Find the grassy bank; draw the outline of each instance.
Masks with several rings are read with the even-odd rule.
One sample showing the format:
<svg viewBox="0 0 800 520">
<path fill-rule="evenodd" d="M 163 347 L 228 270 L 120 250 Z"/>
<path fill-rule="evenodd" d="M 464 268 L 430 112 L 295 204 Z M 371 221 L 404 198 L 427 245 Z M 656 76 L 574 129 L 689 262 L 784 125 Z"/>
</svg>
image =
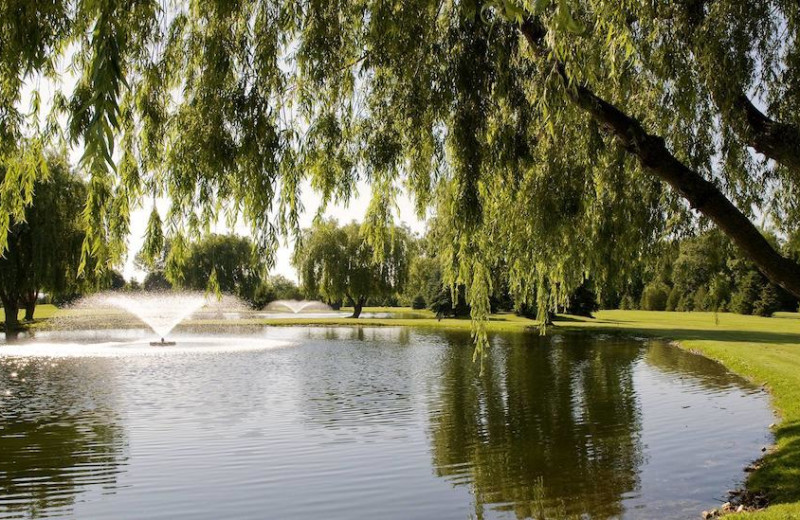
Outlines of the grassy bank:
<svg viewBox="0 0 800 520">
<path fill-rule="evenodd" d="M 772 402 L 780 417 L 775 428 L 776 448 L 765 457 L 760 468 L 751 475 L 748 485 L 749 491 L 766 493 L 772 504 L 767 510 L 747 515 L 750 519 L 800 519 L 800 315 L 787 313 L 768 318 L 730 314 L 629 311 L 600 311 L 596 318 L 562 317 L 551 330 L 600 331 L 610 333 L 629 333 L 639 336 L 658 337 L 676 340 L 680 346 L 720 361 L 732 370 L 768 388 L 772 395 Z M 248 325 L 298 326 L 305 325 L 334 326 L 405 326 L 470 330 L 470 319 L 437 319 L 428 311 L 413 311 L 406 309 L 367 308 L 364 313 L 401 312 L 403 317 L 323 318 L 306 318 L 264 319 L 244 312 L 241 319 L 216 319 L 190 320 L 186 325 L 212 327 Z M 487 326 L 490 331 L 537 330 L 537 322 L 509 314 L 500 314 L 492 317 Z M 55 313 L 60 316 L 95 314 L 92 326 L 102 327 L 104 322 L 117 324 L 110 314 L 82 310 Z M 53 308 L 41 305 L 37 311 L 37 318 L 55 314 Z M 47 327 L 45 321 L 35 327 Z"/>
</svg>

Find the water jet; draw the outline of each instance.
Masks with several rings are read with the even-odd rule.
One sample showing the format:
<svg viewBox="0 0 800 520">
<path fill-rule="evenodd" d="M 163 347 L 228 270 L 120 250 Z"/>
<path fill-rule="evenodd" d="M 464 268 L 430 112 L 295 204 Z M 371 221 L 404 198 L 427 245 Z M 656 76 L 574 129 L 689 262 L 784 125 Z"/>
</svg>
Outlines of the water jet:
<svg viewBox="0 0 800 520">
<path fill-rule="evenodd" d="M 157 292 L 159 293 L 117 294 L 106 294 L 94 300 L 98 303 L 112 306 L 128 312 L 134 315 L 151 328 L 162 340 L 150 342 L 150 346 L 174 346 L 176 342 L 164 340 L 179 323 L 200 309 L 206 302 L 206 298 L 202 293 L 180 292 Z"/>
<path fill-rule="evenodd" d="M 286 309 L 295 314 L 307 311 L 329 311 L 333 310 L 330 306 L 320 301 L 313 301 L 283 300 L 276 300 L 269 303 L 265 309 L 269 311 L 279 311 L 282 309 Z"/>
</svg>

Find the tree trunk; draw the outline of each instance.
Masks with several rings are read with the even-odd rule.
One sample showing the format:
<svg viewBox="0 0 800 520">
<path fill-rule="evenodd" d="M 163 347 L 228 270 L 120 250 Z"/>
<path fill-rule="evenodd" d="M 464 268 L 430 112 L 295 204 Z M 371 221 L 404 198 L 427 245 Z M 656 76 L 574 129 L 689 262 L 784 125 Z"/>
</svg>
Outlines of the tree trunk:
<svg viewBox="0 0 800 520">
<path fill-rule="evenodd" d="M 675 189 L 693 208 L 710 218 L 756 265 L 769 280 L 800 299 L 800 264 L 784 257 L 775 250 L 751 221 L 712 183 L 677 159 L 667 148 L 663 138 L 648 134 L 639 122 L 615 106 L 597 96 L 585 85 L 567 88 L 571 101 L 590 115 L 608 133 L 616 138 L 628 152 L 637 157 L 642 166 Z M 537 20 L 527 20 L 521 25 L 520 30 L 534 50 L 541 52 L 539 46 L 546 33 Z M 557 69 L 566 80 L 563 64 L 556 62 Z"/>
<path fill-rule="evenodd" d="M 741 94 L 733 98 L 731 114 L 728 119 L 737 134 L 754 150 L 792 170 L 796 175 L 800 174 L 800 127 L 789 123 L 774 120 L 759 110 L 746 95 Z"/>
<path fill-rule="evenodd" d="M 3 297 L 2 302 L 5 314 L 5 327 L 6 339 L 16 337 L 19 327 L 18 312 L 19 314 L 19 303 L 17 299 L 12 297 L 10 298 Z"/>
<path fill-rule="evenodd" d="M 23 300 L 23 304 L 25 312 L 24 319 L 26 321 L 34 321 L 34 314 L 38 299 L 38 291 L 26 294 Z"/>
<path fill-rule="evenodd" d="M 354 309 L 353 314 L 349 318 L 358 318 L 362 311 L 363 307 L 366 302 L 366 297 L 360 297 L 354 301 L 353 307 Z"/>
</svg>

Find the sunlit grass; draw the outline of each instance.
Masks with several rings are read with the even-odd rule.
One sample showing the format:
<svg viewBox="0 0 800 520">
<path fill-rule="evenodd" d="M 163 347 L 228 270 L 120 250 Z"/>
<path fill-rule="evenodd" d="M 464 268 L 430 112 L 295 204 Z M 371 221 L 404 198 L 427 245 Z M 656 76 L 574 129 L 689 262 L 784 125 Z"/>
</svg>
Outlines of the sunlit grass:
<svg viewBox="0 0 800 520">
<path fill-rule="evenodd" d="M 59 310 L 56 306 L 49 304 L 41 304 L 37 305 L 34 313 L 34 320 L 40 320 L 49 318 L 55 315 Z M 0 308 L 0 322 L 4 322 L 5 318 L 5 313 L 1 306 Z M 19 320 L 22 320 L 24 316 L 24 310 L 20 310 L 18 316 Z"/>
</svg>

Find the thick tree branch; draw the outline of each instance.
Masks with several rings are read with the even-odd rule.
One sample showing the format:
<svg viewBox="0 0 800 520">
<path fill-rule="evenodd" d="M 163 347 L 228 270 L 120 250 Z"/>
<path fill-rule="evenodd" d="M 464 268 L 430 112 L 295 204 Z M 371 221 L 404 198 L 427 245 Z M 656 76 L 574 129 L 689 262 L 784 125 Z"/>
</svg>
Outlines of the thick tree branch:
<svg viewBox="0 0 800 520">
<path fill-rule="evenodd" d="M 730 125 L 743 142 L 757 152 L 800 175 L 800 126 L 774 120 L 757 108 L 746 94 L 738 91 L 738 86 L 732 86 L 726 81 L 724 72 L 720 71 L 712 75 L 708 85 L 726 123 Z M 710 0 L 691 0 L 684 5 L 692 32 L 705 21 L 707 13 L 706 6 Z M 732 96 L 727 92 L 733 92 Z"/>
<path fill-rule="evenodd" d="M 566 87 L 571 101 L 587 113 L 608 133 L 613 136 L 626 150 L 637 158 L 642 166 L 675 189 L 691 206 L 711 219 L 752 260 L 768 279 L 800 298 L 800 265 L 784 257 L 775 250 L 747 217 L 712 183 L 677 159 L 667 148 L 663 138 L 647 133 L 639 121 L 629 116 L 615 106 L 596 95 L 587 86 Z M 534 50 L 539 53 L 544 53 L 542 44 L 546 31 L 536 19 L 528 19 L 520 27 L 520 31 Z M 559 71 L 566 80 L 563 64 L 555 63 Z"/>
<path fill-rule="evenodd" d="M 799 174 L 800 174 L 800 127 L 792 124 L 776 121 L 759 110 L 745 94 L 739 94 L 732 100 L 729 122 L 745 143 L 756 151 Z"/>
</svg>

